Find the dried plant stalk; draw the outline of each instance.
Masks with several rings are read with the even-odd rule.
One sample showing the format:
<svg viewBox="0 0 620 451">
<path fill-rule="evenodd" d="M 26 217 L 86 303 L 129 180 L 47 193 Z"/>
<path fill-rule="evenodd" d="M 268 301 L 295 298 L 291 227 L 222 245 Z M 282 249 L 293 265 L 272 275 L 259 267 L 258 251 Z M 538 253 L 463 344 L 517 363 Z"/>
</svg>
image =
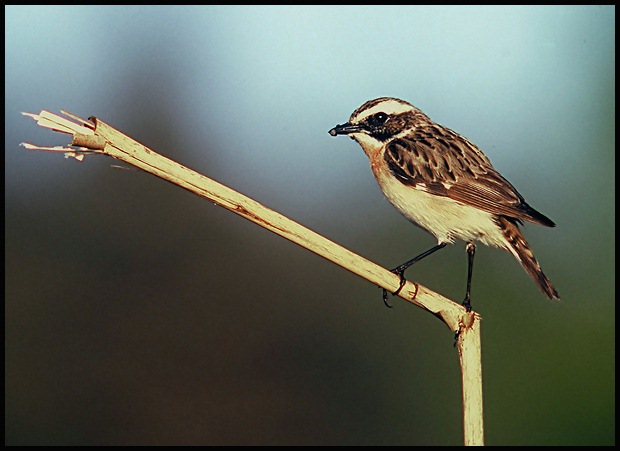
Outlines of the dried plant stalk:
<svg viewBox="0 0 620 451">
<path fill-rule="evenodd" d="M 30 150 L 61 152 L 67 157 L 72 157 L 81 161 L 85 155 L 94 154 L 107 155 L 148 172 L 177 185 L 211 201 L 325 258 L 379 286 L 391 292 L 396 291 L 400 283 L 399 277 L 388 270 L 362 257 L 250 198 L 197 172 L 161 155 L 136 141 L 97 118 L 92 117 L 87 121 L 63 111 L 73 121 L 43 110 L 40 114 L 22 113 L 33 118 L 41 126 L 73 136 L 72 147 L 42 147 L 24 143 L 24 147 Z M 407 281 L 398 296 L 428 311 L 443 321 L 456 334 L 463 379 L 464 431 L 465 445 L 483 445 L 483 428 L 480 346 L 480 316 L 474 312 L 466 312 L 462 306 L 419 284 Z"/>
</svg>

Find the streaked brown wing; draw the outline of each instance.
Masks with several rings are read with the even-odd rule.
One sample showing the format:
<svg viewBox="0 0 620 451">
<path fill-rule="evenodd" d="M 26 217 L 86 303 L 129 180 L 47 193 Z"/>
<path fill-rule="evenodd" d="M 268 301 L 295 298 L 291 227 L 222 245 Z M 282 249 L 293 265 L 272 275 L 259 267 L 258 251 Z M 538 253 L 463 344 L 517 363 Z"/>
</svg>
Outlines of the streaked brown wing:
<svg viewBox="0 0 620 451">
<path fill-rule="evenodd" d="M 552 221 L 529 206 L 515 188 L 494 169 L 486 156 L 471 142 L 451 130 L 436 125 L 417 129 L 414 133 L 388 143 L 384 157 L 393 175 L 404 184 L 413 186 L 424 184 L 428 192 L 447 197 L 490 213 L 520 220 L 525 220 L 549 226 L 554 225 Z"/>
</svg>

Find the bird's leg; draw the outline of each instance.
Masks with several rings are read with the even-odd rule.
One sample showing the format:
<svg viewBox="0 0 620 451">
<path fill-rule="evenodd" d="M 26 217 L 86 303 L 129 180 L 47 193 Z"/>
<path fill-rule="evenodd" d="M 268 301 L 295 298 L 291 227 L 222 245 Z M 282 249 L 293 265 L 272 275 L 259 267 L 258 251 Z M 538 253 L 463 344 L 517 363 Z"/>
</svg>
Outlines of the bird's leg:
<svg viewBox="0 0 620 451">
<path fill-rule="evenodd" d="M 473 264 L 475 253 L 476 247 L 473 242 L 469 242 L 466 246 L 466 250 L 468 254 L 468 271 L 467 286 L 466 295 L 462 305 L 466 308 L 467 312 L 470 312 L 472 308 L 471 306 L 470 299 L 471 282 L 473 270 Z"/>
<path fill-rule="evenodd" d="M 406 283 L 406 280 L 404 276 L 404 273 L 410 266 L 428 256 L 438 250 L 441 249 L 447 245 L 447 243 L 439 243 L 439 244 L 408 261 L 402 264 L 391 270 L 392 272 L 400 277 L 400 284 L 398 288 L 392 295 L 398 295 L 398 294 Z M 387 297 L 388 293 L 386 289 L 383 289 L 383 301 L 386 306 L 391 308 L 391 305 L 387 301 Z"/>
</svg>

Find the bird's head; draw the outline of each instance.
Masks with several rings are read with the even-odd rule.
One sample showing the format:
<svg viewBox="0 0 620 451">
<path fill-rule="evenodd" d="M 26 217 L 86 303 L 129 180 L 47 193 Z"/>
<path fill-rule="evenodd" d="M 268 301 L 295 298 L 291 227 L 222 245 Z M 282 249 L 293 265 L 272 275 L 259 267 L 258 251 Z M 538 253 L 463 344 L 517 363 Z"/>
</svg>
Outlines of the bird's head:
<svg viewBox="0 0 620 451">
<path fill-rule="evenodd" d="M 426 115 L 408 102 L 393 97 L 383 97 L 367 101 L 353 112 L 348 122 L 334 127 L 328 133 L 333 136 L 347 135 L 358 142 L 367 153 L 371 152 L 385 144 L 389 140 L 403 136 L 428 119 Z"/>
</svg>

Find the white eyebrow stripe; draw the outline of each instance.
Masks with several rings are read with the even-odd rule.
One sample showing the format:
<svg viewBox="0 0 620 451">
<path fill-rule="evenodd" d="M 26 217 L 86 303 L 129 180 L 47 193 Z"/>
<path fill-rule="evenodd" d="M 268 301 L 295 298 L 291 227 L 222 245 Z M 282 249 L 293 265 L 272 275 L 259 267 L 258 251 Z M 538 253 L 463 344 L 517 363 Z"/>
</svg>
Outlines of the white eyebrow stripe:
<svg viewBox="0 0 620 451">
<path fill-rule="evenodd" d="M 415 109 L 410 104 L 398 101 L 394 99 L 390 99 L 379 103 L 371 108 L 364 111 L 352 120 L 359 121 L 367 117 L 380 112 L 384 112 L 388 114 L 397 114 L 409 111 L 413 111 Z"/>
</svg>

